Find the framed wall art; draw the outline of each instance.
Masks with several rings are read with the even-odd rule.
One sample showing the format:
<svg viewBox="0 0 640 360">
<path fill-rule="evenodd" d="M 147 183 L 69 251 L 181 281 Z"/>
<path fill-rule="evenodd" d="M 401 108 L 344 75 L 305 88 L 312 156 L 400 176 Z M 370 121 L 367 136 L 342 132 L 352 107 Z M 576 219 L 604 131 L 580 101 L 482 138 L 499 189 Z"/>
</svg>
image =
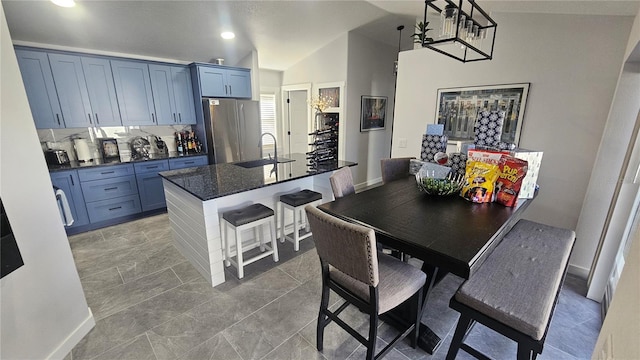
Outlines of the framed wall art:
<svg viewBox="0 0 640 360">
<path fill-rule="evenodd" d="M 479 111 L 485 110 L 489 111 L 500 110 L 506 111 L 501 138 L 502 142 L 518 145 L 530 83 L 511 84 L 439 89 L 437 93 L 436 124 L 444 124 L 444 134 L 448 136 L 450 140 L 474 140 L 474 127 Z"/>
<path fill-rule="evenodd" d="M 361 117 L 360 130 L 361 132 L 373 130 L 380 130 L 385 128 L 387 100 L 387 96 L 361 96 Z"/>
</svg>

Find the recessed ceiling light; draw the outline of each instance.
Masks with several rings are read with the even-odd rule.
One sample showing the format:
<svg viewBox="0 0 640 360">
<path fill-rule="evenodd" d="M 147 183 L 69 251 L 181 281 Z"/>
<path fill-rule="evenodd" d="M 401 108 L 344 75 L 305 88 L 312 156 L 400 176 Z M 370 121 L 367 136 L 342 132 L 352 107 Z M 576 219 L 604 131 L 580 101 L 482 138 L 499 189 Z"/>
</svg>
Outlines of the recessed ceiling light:
<svg viewBox="0 0 640 360">
<path fill-rule="evenodd" d="M 76 5 L 74 0 L 51 0 L 53 3 L 59 6 L 64 7 L 73 7 Z"/>
<path fill-rule="evenodd" d="M 221 33 L 221 37 L 224 39 L 231 39 L 235 38 L 235 34 L 233 32 L 227 31 Z"/>
</svg>

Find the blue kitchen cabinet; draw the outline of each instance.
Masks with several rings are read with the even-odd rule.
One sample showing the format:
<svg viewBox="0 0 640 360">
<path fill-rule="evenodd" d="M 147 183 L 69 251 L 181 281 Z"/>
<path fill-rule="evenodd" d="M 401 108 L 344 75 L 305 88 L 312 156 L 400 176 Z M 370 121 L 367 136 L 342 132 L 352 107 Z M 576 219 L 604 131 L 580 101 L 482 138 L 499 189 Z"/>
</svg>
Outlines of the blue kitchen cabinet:
<svg viewBox="0 0 640 360">
<path fill-rule="evenodd" d="M 150 64 L 149 69 L 153 95 L 157 118 L 158 125 L 191 124 L 196 123 L 192 89 L 189 74 L 188 68 L 184 66 L 174 66 Z"/>
<path fill-rule="evenodd" d="M 114 165 L 99 167 L 83 169 L 79 170 L 79 177 L 82 182 L 96 180 L 100 180 L 110 178 L 132 175 L 134 175 L 134 168 L 132 164 L 123 164 L 119 165 Z"/>
<path fill-rule="evenodd" d="M 138 194 L 138 191 L 136 179 L 134 175 L 126 176 L 89 181 L 81 183 L 82 190 L 87 203 L 100 200 L 104 200 L 124 196 Z"/>
<path fill-rule="evenodd" d="M 60 106 L 48 58 L 46 52 L 16 49 L 16 54 L 27 96 L 36 128 L 65 128 L 64 120 Z"/>
<path fill-rule="evenodd" d="M 153 98 L 155 107 L 156 119 L 158 125 L 172 125 L 177 123 L 177 114 L 170 66 L 162 65 L 150 64 L 149 69 Z"/>
<path fill-rule="evenodd" d="M 134 164 L 142 209 L 143 211 L 147 211 L 166 207 L 166 202 L 162 180 L 162 179 L 158 174 L 158 172 L 169 170 L 169 164 L 168 160 L 159 160 L 157 161 L 147 161 Z"/>
<path fill-rule="evenodd" d="M 190 72 L 188 66 L 171 66 L 171 72 L 173 85 L 174 89 L 175 103 L 177 115 L 178 124 L 196 124 L 196 118 L 194 100 L 193 90 L 191 82 Z"/>
<path fill-rule="evenodd" d="M 143 62 L 111 60 L 111 64 L 115 85 L 118 104 L 123 125 L 157 125 L 148 64 Z"/>
<path fill-rule="evenodd" d="M 131 195 L 87 203 L 87 209 L 91 223 L 95 223 L 129 215 L 133 215 L 141 212 L 140 198 L 137 193 L 136 195 Z"/>
<path fill-rule="evenodd" d="M 200 84 L 201 95 L 207 97 L 247 98 L 251 98 L 251 78 L 249 69 L 231 68 L 197 65 Z"/>
<path fill-rule="evenodd" d="M 169 159 L 169 169 L 174 170 L 193 167 L 203 166 L 208 165 L 208 159 L 206 154 L 202 156 L 191 156 L 183 158 L 179 158 Z"/>
<path fill-rule="evenodd" d="M 229 96 L 235 98 L 252 98 L 251 89 L 251 85 L 250 70 L 228 69 L 227 72 L 227 83 L 229 87 Z"/>
<path fill-rule="evenodd" d="M 120 116 L 111 66 L 109 60 L 104 58 L 90 57 L 80 57 L 85 78 L 90 102 L 95 123 L 99 126 L 119 126 L 123 124 Z"/>
<path fill-rule="evenodd" d="M 89 219 L 87 210 L 85 206 L 85 202 L 78 175 L 77 170 L 67 170 L 50 173 L 51 180 L 54 188 L 59 188 L 64 192 L 70 207 L 71 212 L 74 219 L 73 224 L 66 228 L 70 229 L 84 225 L 89 224 Z"/>
<path fill-rule="evenodd" d="M 66 128 L 92 126 L 95 119 L 92 119 L 92 111 L 80 57 L 66 54 L 50 53 L 48 56 L 61 108 L 65 121 Z"/>
</svg>

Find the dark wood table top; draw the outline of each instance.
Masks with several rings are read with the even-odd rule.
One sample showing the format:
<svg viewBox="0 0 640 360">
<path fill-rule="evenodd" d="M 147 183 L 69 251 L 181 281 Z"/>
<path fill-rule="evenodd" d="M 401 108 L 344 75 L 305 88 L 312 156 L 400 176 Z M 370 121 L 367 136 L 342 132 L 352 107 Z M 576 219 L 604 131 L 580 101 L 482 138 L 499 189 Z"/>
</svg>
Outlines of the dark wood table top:
<svg viewBox="0 0 640 360">
<path fill-rule="evenodd" d="M 511 208 L 495 203 L 478 204 L 469 202 L 458 196 L 433 196 L 420 192 L 413 176 L 348 196 L 318 206 L 324 211 L 347 221 L 358 223 L 373 228 L 376 232 L 378 242 L 397 249 L 448 272 L 467 278 L 477 269 L 521 216 L 522 212 L 527 208 L 531 200 L 519 199 L 517 207 Z"/>
</svg>

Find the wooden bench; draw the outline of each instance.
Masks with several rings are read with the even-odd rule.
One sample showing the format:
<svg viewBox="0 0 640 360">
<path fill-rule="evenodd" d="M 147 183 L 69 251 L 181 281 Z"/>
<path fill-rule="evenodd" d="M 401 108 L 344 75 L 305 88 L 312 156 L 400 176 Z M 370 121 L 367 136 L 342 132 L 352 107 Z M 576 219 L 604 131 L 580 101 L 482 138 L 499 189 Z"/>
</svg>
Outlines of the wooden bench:
<svg viewBox="0 0 640 360">
<path fill-rule="evenodd" d="M 460 348 L 480 360 L 489 358 L 464 342 L 476 321 L 517 342 L 517 360 L 534 359 L 541 353 L 551 319 L 566 272 L 568 261 L 575 239 L 574 231 L 541 224 L 521 219 L 504 238 L 475 274 L 462 284 L 450 302 L 450 307 L 461 313 L 446 359 L 454 360 Z"/>
</svg>

